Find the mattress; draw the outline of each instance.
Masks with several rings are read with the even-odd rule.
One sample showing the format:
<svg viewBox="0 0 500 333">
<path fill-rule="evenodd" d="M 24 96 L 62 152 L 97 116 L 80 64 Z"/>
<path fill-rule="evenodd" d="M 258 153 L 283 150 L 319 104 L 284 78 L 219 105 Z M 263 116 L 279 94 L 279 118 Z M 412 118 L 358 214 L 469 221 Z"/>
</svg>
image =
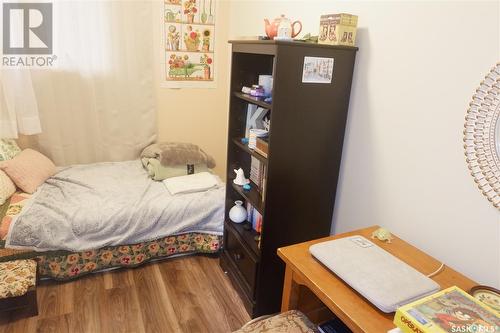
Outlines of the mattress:
<svg viewBox="0 0 500 333">
<path fill-rule="evenodd" d="M 146 240 L 134 242 L 95 247 L 90 249 L 80 250 L 55 249 L 48 251 L 42 251 L 34 249 L 15 249 L 6 247 L 6 240 L 13 224 L 21 214 L 33 204 L 34 197 L 26 193 L 18 192 L 11 197 L 9 201 L 0 207 L 0 262 L 24 258 L 35 259 L 38 263 L 38 272 L 40 277 L 61 280 L 70 280 L 91 273 L 118 267 L 134 267 L 145 263 L 149 261 L 187 254 L 206 253 L 217 253 L 221 246 L 223 236 L 219 233 L 193 229 L 181 232 L 164 235 L 160 237 L 150 237 Z M 223 209 L 223 200 L 217 210 Z M 221 229 L 224 218 L 220 218 Z M 137 221 L 138 225 L 144 221 Z"/>
<path fill-rule="evenodd" d="M 27 199 L 21 214 L 12 218 L 6 238 L 6 247 L 13 249 L 44 251 L 64 250 L 74 252 L 126 244 L 136 244 L 172 235 L 187 233 L 202 233 L 222 235 L 224 215 L 224 188 L 221 182 L 215 189 L 187 194 L 171 195 L 162 183 L 151 180 L 140 161 L 126 161 L 124 162 L 100 163 L 67 167 L 46 181 L 31 198 Z"/>
<path fill-rule="evenodd" d="M 92 273 L 119 267 L 135 267 L 153 260 L 177 256 L 183 254 L 191 254 L 202 253 L 209 254 L 218 252 L 222 242 L 222 236 L 210 234 L 193 232 L 179 235 L 173 235 L 146 242 L 134 244 L 105 247 L 98 249 L 76 252 L 65 251 L 61 250 L 41 252 L 26 250 L 17 250 L 5 248 L 5 232 L 0 242 L 0 262 L 18 259 L 35 259 L 38 263 L 38 273 L 41 278 L 49 278 L 57 280 L 71 280 Z M 12 219 L 20 214 L 30 195 L 18 192 L 11 197 L 10 201 L 0 207 L 0 230 L 7 230 Z"/>
</svg>

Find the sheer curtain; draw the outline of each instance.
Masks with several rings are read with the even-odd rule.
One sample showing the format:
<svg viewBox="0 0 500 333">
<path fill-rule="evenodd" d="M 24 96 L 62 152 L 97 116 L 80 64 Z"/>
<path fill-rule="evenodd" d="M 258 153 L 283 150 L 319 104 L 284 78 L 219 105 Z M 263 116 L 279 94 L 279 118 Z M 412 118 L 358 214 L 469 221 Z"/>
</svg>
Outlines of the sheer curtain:
<svg viewBox="0 0 500 333">
<path fill-rule="evenodd" d="M 0 138 L 17 138 L 19 134 L 31 135 L 40 133 L 41 129 L 38 109 L 29 68 L 11 68 L 2 66 L 0 69 Z M 16 40 L 23 39 L 23 28 L 18 24 L 10 24 L 10 37 Z M 4 15 L 0 15 L 0 24 L 4 29 Z M 1 44 L 3 45 L 3 37 L 4 33 L 0 33 Z M 0 5 L 4 11 L 3 5 L 6 1 L 0 0 Z M 6 13 L 10 18 L 10 11 Z"/>
<path fill-rule="evenodd" d="M 2 69 L 0 72 L 0 138 L 17 138 L 19 134 L 30 135 L 40 133 L 41 129 L 38 108 L 34 92 L 31 75 L 29 69 Z"/>
<path fill-rule="evenodd" d="M 58 165 L 132 159 L 137 158 L 141 150 L 156 139 L 156 114 L 154 106 L 153 71 L 153 7 L 151 1 L 54 1 L 54 53 L 57 57 L 55 68 L 46 69 L 31 69 L 31 75 L 41 121 L 42 133 L 24 140 L 29 146 L 33 146 L 49 156 Z"/>
</svg>

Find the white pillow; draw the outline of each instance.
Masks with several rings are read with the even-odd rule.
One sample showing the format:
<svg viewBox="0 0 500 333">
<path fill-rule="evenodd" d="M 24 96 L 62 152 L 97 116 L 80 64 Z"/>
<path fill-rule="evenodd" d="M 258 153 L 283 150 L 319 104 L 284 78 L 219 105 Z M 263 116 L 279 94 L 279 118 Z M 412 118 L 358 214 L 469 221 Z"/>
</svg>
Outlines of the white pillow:
<svg viewBox="0 0 500 333">
<path fill-rule="evenodd" d="M 7 175 L 4 171 L 0 170 L 0 205 L 4 204 L 15 192 L 16 191 L 16 187 L 12 181 Z"/>
</svg>

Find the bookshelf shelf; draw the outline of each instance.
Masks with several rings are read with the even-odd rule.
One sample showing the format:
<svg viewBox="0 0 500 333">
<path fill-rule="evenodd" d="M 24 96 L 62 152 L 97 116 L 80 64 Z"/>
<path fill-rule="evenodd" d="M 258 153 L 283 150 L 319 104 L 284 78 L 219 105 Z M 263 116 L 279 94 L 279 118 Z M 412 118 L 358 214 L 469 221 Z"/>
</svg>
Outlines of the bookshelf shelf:
<svg viewBox="0 0 500 333">
<path fill-rule="evenodd" d="M 267 164 L 267 158 L 260 154 L 254 150 L 250 149 L 247 144 L 243 144 L 241 141 L 241 138 L 233 138 L 233 143 L 241 149 L 252 156 L 256 158 L 260 161 L 266 164 Z"/>
<path fill-rule="evenodd" d="M 220 257 L 220 265 L 229 278 L 250 315 L 255 317 L 280 311 L 285 266 L 276 254 L 278 248 L 327 236 L 330 232 L 339 172 L 355 56 L 357 48 L 334 47 L 298 42 L 256 41 L 231 41 L 232 47 L 229 112 L 228 117 L 226 186 L 224 244 Z M 249 116 L 256 106 L 269 110 L 270 131 L 265 146 L 266 157 L 241 142 L 241 138 L 247 135 Z M 321 58 L 333 58 L 335 78 L 331 84 L 302 82 L 305 57 Z M 257 83 L 260 75 L 273 75 L 272 103 L 266 103 L 261 99 L 241 93 L 242 86 L 249 87 Z M 256 231 L 249 228 L 250 222 L 237 224 L 230 221 L 229 212 L 236 200 L 243 200 L 254 208 L 250 217 L 261 234 L 259 242 L 255 241 Z M 246 177 L 251 179 L 251 191 L 246 191 L 232 182 L 235 176 L 234 169 L 243 168 Z M 303 135 L 305 126 L 312 129 Z M 322 70 L 318 62 L 316 70 Z"/>
<path fill-rule="evenodd" d="M 252 182 L 250 184 L 252 189 L 248 191 L 244 191 L 242 187 L 238 185 L 234 184 L 232 180 L 230 180 L 231 183 L 233 188 L 253 206 L 260 214 L 264 215 L 264 207 L 261 195 L 258 191 L 257 189 L 257 185 Z"/>
<path fill-rule="evenodd" d="M 258 247 L 258 243 L 255 239 L 256 236 L 258 236 L 258 233 L 250 227 L 250 230 L 245 229 L 245 225 L 249 225 L 249 222 L 246 222 L 238 224 L 230 221 L 226 221 L 225 226 L 232 229 L 237 232 L 238 235 L 243 239 L 246 244 L 248 244 L 252 251 L 256 257 L 257 262 L 260 254 L 260 250 Z"/>
<path fill-rule="evenodd" d="M 272 107 L 272 105 L 263 101 L 263 100 L 256 97 L 251 96 L 240 92 L 234 92 L 234 96 L 245 101 L 270 110 Z"/>
</svg>

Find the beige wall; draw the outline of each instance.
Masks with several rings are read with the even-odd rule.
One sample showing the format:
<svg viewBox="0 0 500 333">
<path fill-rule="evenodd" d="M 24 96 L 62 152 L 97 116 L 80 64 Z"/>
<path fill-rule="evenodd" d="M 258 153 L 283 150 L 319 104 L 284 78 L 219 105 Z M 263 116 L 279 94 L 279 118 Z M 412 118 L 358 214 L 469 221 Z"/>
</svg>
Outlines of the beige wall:
<svg viewBox="0 0 500 333">
<path fill-rule="evenodd" d="M 358 53 L 353 84 L 342 166 L 332 231 L 340 232 L 377 224 L 384 226 L 434 256 L 482 283 L 500 287 L 500 215 L 479 192 L 467 170 L 463 150 L 462 133 L 465 113 L 472 94 L 486 73 L 499 60 L 499 2 L 461 1 L 305 1 L 267 1 L 262 6 L 253 1 L 236 1 L 232 4 L 230 34 L 234 36 L 263 34 L 262 19 L 284 13 L 294 19 L 302 19 L 304 31 L 317 34 L 319 16 L 326 13 L 347 12 L 359 15 Z"/>
<path fill-rule="evenodd" d="M 228 32 L 229 24 L 228 16 L 229 6 L 229 1 L 217 1 L 215 72 L 217 83 L 217 87 L 213 89 L 169 89 L 160 87 L 162 54 L 160 48 L 156 54 L 157 92 L 159 140 L 191 142 L 197 144 L 214 157 L 217 164 L 215 172 L 223 178 L 225 174 L 227 121 L 228 109 L 228 84 L 229 72 L 228 68 L 229 58 Z M 161 41 L 160 26 L 156 33 L 156 40 Z"/>
</svg>

